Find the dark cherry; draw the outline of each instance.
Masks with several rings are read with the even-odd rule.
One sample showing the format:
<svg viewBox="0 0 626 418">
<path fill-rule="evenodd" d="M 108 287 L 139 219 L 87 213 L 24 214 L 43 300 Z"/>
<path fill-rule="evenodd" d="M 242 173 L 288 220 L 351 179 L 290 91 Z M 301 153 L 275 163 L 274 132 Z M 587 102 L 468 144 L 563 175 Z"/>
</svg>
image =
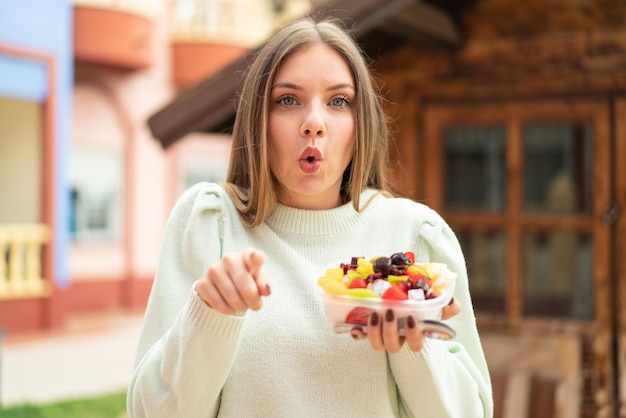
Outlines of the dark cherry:
<svg viewBox="0 0 626 418">
<path fill-rule="evenodd" d="M 409 265 L 412 263 L 411 262 L 404 252 L 399 252 L 395 253 L 391 256 L 391 261 L 393 265 L 400 266 L 404 266 Z"/>
<path fill-rule="evenodd" d="M 351 261 L 350 266 L 355 269 L 358 267 L 358 259 L 364 257 L 352 257 Z"/>
<path fill-rule="evenodd" d="M 373 263 L 373 268 L 375 272 L 377 272 L 381 273 L 383 277 L 387 277 L 390 273 L 391 263 L 391 259 L 388 257 L 380 257 L 376 259 L 375 259 Z"/>
</svg>

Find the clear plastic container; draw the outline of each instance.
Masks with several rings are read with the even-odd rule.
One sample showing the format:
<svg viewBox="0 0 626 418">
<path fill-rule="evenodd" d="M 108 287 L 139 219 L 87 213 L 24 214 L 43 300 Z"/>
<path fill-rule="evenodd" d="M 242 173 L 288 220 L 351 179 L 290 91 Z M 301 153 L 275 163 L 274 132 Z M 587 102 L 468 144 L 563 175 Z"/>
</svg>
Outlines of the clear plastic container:
<svg viewBox="0 0 626 418">
<path fill-rule="evenodd" d="M 325 304 L 325 311 L 328 322 L 335 329 L 348 323 L 365 325 L 370 314 L 375 311 L 381 316 L 389 309 L 393 309 L 399 321 L 403 321 L 407 316 L 411 315 L 417 320 L 440 320 L 443 307 L 448 304 L 454 292 L 455 279 L 442 292 L 438 297 L 421 301 L 405 300 L 387 300 L 379 298 L 362 298 L 344 295 L 334 295 L 321 291 Z"/>
</svg>

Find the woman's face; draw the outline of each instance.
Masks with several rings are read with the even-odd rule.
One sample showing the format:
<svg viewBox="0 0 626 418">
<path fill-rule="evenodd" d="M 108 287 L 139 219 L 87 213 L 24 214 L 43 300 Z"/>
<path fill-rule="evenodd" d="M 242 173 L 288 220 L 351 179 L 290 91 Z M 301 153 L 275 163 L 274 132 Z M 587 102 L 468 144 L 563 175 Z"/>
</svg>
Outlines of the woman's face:
<svg viewBox="0 0 626 418">
<path fill-rule="evenodd" d="M 341 202 L 340 190 L 343 173 L 351 160 L 354 148 L 355 120 L 353 104 L 355 100 L 355 86 L 350 68 L 340 54 L 323 43 L 315 43 L 297 51 L 283 61 L 275 77 L 271 90 L 271 99 L 269 115 L 269 141 L 271 157 L 271 170 L 278 182 L 277 189 L 278 200 L 283 204 L 302 209 L 327 209 L 339 206 Z"/>
</svg>

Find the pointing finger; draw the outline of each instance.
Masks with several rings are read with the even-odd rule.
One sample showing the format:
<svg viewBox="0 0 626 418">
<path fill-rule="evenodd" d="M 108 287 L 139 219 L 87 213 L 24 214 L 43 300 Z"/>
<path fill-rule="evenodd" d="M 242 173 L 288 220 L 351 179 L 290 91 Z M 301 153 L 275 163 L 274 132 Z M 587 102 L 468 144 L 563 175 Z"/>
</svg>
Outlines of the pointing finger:
<svg viewBox="0 0 626 418">
<path fill-rule="evenodd" d="M 260 295 L 265 296 L 269 296 L 270 292 L 269 279 L 262 269 L 262 267 L 266 260 L 265 253 L 259 250 L 253 249 L 245 249 L 244 262 L 249 273 L 251 274 L 255 281 Z"/>
</svg>

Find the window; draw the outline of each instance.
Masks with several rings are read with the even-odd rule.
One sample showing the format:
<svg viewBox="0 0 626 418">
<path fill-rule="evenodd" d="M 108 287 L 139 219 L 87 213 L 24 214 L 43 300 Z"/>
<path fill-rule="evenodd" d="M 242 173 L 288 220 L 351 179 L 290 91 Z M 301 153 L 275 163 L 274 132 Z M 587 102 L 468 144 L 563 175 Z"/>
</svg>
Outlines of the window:
<svg viewBox="0 0 626 418">
<path fill-rule="evenodd" d="M 505 164 L 506 132 L 503 126 L 468 127 L 456 126 L 447 129 L 444 135 L 445 146 L 446 176 L 446 195 L 445 204 L 447 209 L 480 210 L 490 212 L 501 212 L 505 210 Z"/>
<path fill-rule="evenodd" d="M 590 213 L 592 209 L 591 185 L 593 157 L 593 126 L 589 123 L 578 123 L 540 124 L 532 123 L 523 125 L 524 197 L 524 211 L 531 211 L 561 213 Z"/>
<path fill-rule="evenodd" d="M 91 149 L 85 146 L 77 146 L 72 149 L 70 160 L 70 181 L 71 185 L 70 216 L 71 234 L 74 241 L 83 243 L 92 242 L 111 242 L 121 239 L 122 199 L 122 184 L 123 164 L 120 155 L 113 151 L 105 151 L 97 149 Z"/>
<path fill-rule="evenodd" d="M 606 191 L 609 177 L 607 164 L 600 163 L 608 156 L 608 135 L 602 135 L 608 127 L 608 106 L 598 103 L 545 102 L 538 104 L 483 106 L 433 106 L 427 110 L 426 166 L 425 193 L 429 204 L 439 211 L 456 232 L 465 253 L 472 295 L 477 313 L 516 322 L 520 319 L 553 318 L 589 321 L 593 319 L 597 301 L 598 278 L 594 267 L 608 244 L 599 221 L 600 202 L 607 202 Z"/>
<path fill-rule="evenodd" d="M 578 213 L 584 214 L 592 212 L 592 195 L 591 190 L 593 151 L 593 128 L 590 123 L 575 122 L 571 123 L 559 123 L 525 124 L 522 129 L 524 170 L 523 211 L 528 212 L 551 213 L 565 216 Z M 593 240 L 590 233 L 563 229 L 539 230 L 524 230 L 523 241 L 524 302 L 523 311 L 525 315 L 562 316 L 576 318 L 590 318 L 593 310 L 593 287 L 587 278 L 592 277 L 592 256 Z"/>
</svg>

